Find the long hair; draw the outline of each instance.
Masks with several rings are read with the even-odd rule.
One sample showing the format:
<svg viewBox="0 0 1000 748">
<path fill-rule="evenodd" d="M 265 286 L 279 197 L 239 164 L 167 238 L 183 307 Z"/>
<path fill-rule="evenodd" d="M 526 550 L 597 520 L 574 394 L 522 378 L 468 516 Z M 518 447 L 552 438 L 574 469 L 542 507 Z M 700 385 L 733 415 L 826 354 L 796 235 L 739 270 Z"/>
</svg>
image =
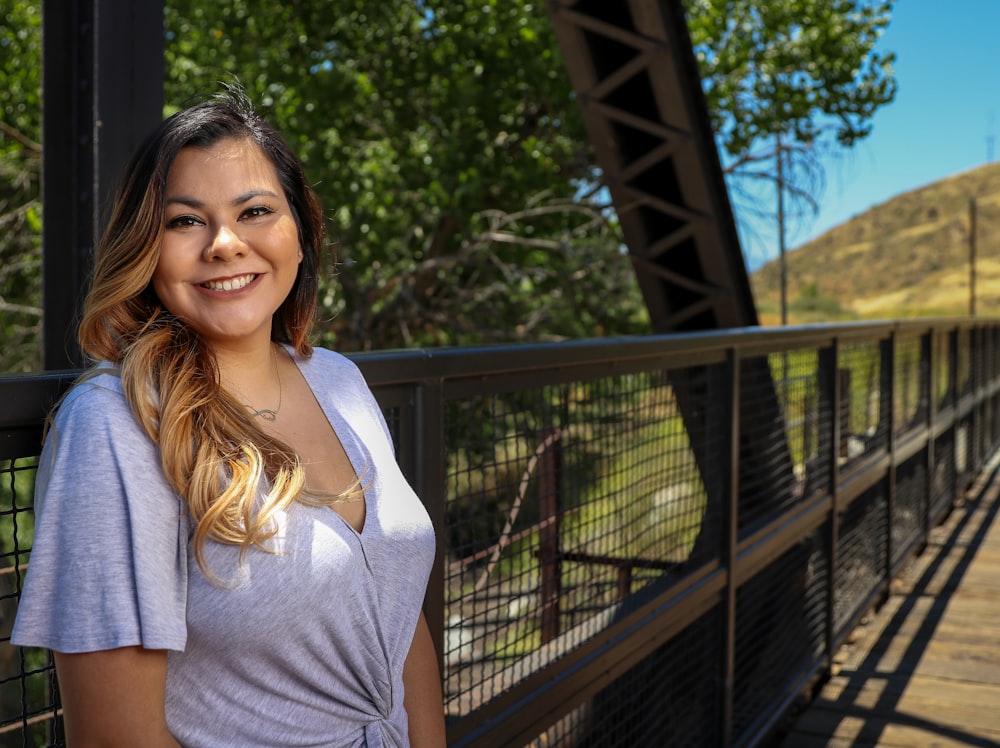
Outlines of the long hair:
<svg viewBox="0 0 1000 748">
<path fill-rule="evenodd" d="M 164 475 L 185 500 L 195 525 L 194 546 L 198 565 L 208 574 L 203 550 L 207 539 L 241 546 L 241 556 L 252 546 L 262 547 L 275 532 L 274 514 L 294 502 L 327 503 L 303 498 L 304 472 L 292 448 L 259 430 L 243 406 L 222 388 L 216 359 L 209 345 L 190 327 L 175 317 L 158 300 L 150 282 L 158 263 L 163 238 L 167 176 L 178 153 L 186 147 L 209 147 L 227 138 L 253 141 L 273 163 L 296 223 L 303 256 L 293 288 L 272 318 L 272 341 L 290 345 L 300 357 L 309 357 L 313 351 L 308 340 L 316 309 L 324 220 L 319 198 L 306 179 L 301 163 L 277 131 L 257 115 L 247 97 L 237 87 L 227 87 L 225 93 L 171 115 L 146 139 L 126 167 L 97 255 L 78 335 L 83 350 L 90 358 L 118 364 L 128 404 L 147 433 L 158 444 Z M 258 495 L 262 485 L 268 490 L 262 501 Z M 346 494 L 323 499 L 343 500 Z"/>
</svg>

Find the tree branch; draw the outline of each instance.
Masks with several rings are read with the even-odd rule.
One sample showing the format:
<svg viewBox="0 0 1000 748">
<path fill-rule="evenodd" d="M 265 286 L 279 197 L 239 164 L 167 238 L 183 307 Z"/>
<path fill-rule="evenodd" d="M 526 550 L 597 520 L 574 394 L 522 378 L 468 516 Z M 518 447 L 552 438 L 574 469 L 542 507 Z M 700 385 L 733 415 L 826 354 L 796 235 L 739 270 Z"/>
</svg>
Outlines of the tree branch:
<svg viewBox="0 0 1000 748">
<path fill-rule="evenodd" d="M 38 143 L 34 142 L 15 128 L 0 120 L 0 132 L 17 142 L 30 151 L 40 156 L 42 152 L 42 146 Z"/>
<path fill-rule="evenodd" d="M 14 313 L 29 314 L 41 318 L 42 314 L 42 310 L 40 308 L 19 304 L 6 302 L 4 298 L 0 296 L 0 311 Z"/>
</svg>

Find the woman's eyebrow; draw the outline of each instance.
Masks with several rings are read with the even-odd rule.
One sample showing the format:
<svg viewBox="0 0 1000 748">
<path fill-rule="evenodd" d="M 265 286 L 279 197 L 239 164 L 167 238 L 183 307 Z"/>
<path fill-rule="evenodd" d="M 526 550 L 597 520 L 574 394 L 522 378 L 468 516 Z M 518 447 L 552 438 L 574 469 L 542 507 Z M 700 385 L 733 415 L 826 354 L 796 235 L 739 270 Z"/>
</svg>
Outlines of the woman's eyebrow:
<svg viewBox="0 0 1000 748">
<path fill-rule="evenodd" d="M 180 204 L 195 208 L 199 208 L 204 205 L 201 201 L 194 198 L 182 196 L 169 196 L 166 200 L 166 204 Z"/>
<path fill-rule="evenodd" d="M 259 197 L 263 197 L 280 198 L 278 194 L 270 190 L 264 189 L 254 189 L 236 196 L 230 203 L 234 206 L 238 206 Z M 180 204 L 194 208 L 203 208 L 204 202 L 195 198 L 181 195 L 176 196 L 169 196 L 166 201 L 167 204 Z"/>
<path fill-rule="evenodd" d="M 232 202 L 234 206 L 239 205 L 259 197 L 264 197 L 279 198 L 279 195 L 270 190 L 264 189 L 254 189 L 242 194 L 235 198 Z"/>
</svg>

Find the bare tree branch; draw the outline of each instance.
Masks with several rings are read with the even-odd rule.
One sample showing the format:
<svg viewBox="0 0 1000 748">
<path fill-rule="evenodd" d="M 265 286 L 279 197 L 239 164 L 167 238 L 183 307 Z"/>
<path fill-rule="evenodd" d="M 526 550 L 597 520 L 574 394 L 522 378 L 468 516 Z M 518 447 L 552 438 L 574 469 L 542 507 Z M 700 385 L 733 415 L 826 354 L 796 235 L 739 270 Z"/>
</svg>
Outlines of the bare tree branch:
<svg viewBox="0 0 1000 748">
<path fill-rule="evenodd" d="M 42 314 L 42 310 L 36 307 L 13 303 L 6 302 L 4 298 L 0 296 L 0 311 L 6 312 L 26 314 L 32 315 L 41 318 Z"/>
<path fill-rule="evenodd" d="M 40 156 L 42 152 L 42 146 L 29 138 L 15 128 L 0 120 L 0 133 L 14 140 L 30 151 Z"/>
</svg>

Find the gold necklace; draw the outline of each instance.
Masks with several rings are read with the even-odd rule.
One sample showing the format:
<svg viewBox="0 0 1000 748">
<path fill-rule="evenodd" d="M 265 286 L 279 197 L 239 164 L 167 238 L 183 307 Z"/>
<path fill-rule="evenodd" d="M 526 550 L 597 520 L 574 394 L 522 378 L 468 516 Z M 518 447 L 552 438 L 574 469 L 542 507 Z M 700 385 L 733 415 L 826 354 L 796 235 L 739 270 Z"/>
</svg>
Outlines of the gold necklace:
<svg viewBox="0 0 1000 748">
<path fill-rule="evenodd" d="M 278 405 L 273 409 L 266 408 L 260 409 L 255 409 L 249 402 L 244 405 L 251 410 L 250 417 L 259 417 L 270 422 L 274 422 L 281 408 L 283 391 L 281 384 L 279 368 L 276 354 L 272 344 L 272 356 L 274 363 L 275 373 L 279 391 Z"/>
</svg>

